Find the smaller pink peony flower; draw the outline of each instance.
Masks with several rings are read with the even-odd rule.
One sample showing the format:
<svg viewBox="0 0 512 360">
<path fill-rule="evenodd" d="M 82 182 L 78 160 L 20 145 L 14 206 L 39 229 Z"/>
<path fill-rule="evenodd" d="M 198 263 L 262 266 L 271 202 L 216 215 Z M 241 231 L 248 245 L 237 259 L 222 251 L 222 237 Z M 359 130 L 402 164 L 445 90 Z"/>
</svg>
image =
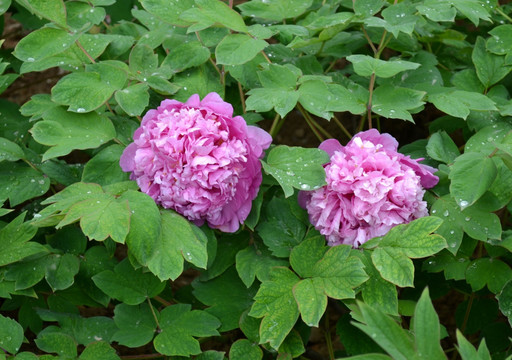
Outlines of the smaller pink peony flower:
<svg viewBox="0 0 512 360">
<path fill-rule="evenodd" d="M 330 155 L 330 162 L 325 167 L 327 185 L 314 191 L 300 192 L 299 199 L 301 206 L 307 209 L 311 223 L 325 236 L 329 245 L 348 244 L 356 248 L 371 238 L 384 235 L 395 225 L 406 223 L 418 218 L 428 215 L 426 204 L 423 200 L 424 188 L 431 188 L 437 184 L 439 178 L 432 174 L 437 170 L 418 162 L 423 159 L 414 159 L 397 152 L 398 143 L 390 134 L 380 134 L 375 128 L 356 135 L 346 146 L 342 146 L 336 139 L 325 140 L 319 147 Z"/>
<path fill-rule="evenodd" d="M 245 120 L 240 116 L 233 117 L 233 107 L 228 103 L 224 102 L 218 94 L 210 93 L 201 101 L 198 95 L 192 95 L 185 104 L 174 100 L 164 100 L 157 109 L 149 110 L 144 117 L 140 127 L 134 132 L 133 141 L 124 151 L 119 162 L 124 172 L 131 172 L 131 179 L 136 180 L 140 188 L 163 207 L 173 209 L 198 225 L 202 225 L 206 221 L 210 227 L 219 229 L 226 232 L 235 232 L 249 215 L 253 200 L 257 195 L 262 179 L 260 159 L 272 140 L 271 136 L 262 129 L 252 126 L 247 126 Z"/>
</svg>

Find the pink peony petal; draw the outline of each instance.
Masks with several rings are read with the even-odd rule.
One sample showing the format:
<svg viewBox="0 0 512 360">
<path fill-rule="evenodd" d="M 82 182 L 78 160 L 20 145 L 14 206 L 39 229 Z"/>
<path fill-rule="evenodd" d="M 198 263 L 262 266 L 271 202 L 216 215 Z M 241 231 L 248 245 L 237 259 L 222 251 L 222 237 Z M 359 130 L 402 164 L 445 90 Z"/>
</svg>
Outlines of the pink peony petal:
<svg viewBox="0 0 512 360">
<path fill-rule="evenodd" d="M 164 100 L 157 109 L 150 110 L 146 113 L 140 127 L 134 132 L 134 142 L 125 149 L 120 160 L 120 165 L 123 171 L 131 172 L 130 178 L 136 180 L 141 190 L 149 195 L 161 206 L 173 209 L 198 225 L 206 222 L 210 227 L 234 233 L 249 215 L 253 200 L 257 195 L 262 178 L 260 161 L 263 151 L 270 145 L 271 137 L 263 130 L 253 127 L 248 127 L 242 117 L 232 117 L 232 106 L 222 100 L 218 94 L 210 93 L 201 101 L 198 95 L 192 95 L 185 104 L 174 100 Z"/>
<path fill-rule="evenodd" d="M 340 151 L 344 148 L 343 147 L 339 142 L 338 140 L 334 139 L 328 139 L 324 141 L 319 145 L 319 149 L 324 150 L 331 157 L 333 156 L 336 151 Z"/>
<path fill-rule="evenodd" d="M 418 163 L 418 161 L 397 152 L 398 143 L 390 134 L 381 134 L 373 129 L 358 134 L 344 147 L 336 140 L 330 139 L 323 142 L 319 147 L 330 155 L 330 161 L 325 167 L 327 185 L 317 190 L 299 193 L 298 200 L 300 205 L 307 209 L 311 223 L 325 236 L 329 245 L 348 244 L 356 248 L 371 238 L 385 235 L 394 225 L 407 223 L 417 218 L 428 215 L 426 203 L 423 199 L 424 189 L 437 185 L 438 179 L 433 173 L 436 169 Z"/>
</svg>

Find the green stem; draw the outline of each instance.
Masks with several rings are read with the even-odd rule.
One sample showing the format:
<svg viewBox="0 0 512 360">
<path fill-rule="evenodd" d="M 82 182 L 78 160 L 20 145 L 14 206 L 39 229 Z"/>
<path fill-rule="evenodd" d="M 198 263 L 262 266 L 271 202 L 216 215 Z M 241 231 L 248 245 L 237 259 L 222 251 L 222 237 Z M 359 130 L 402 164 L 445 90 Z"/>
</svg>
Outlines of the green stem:
<svg viewBox="0 0 512 360">
<path fill-rule="evenodd" d="M 277 127 L 280 119 L 280 115 L 276 113 L 276 115 L 274 119 L 270 129 L 269 132 L 272 137 L 273 137 L 277 134 L 278 130 Z"/>
<path fill-rule="evenodd" d="M 328 138 L 335 138 L 329 132 L 320 125 L 319 125 L 317 121 L 315 120 L 310 116 L 310 120 L 315 127 L 325 136 Z"/>
<path fill-rule="evenodd" d="M 86 56 L 91 62 L 91 63 L 95 64 L 97 62 L 92 57 L 85 49 L 82 45 L 79 40 L 74 41 L 79 48 Z"/>
<path fill-rule="evenodd" d="M 334 121 L 337 125 L 348 138 L 351 139 L 352 137 L 352 135 L 341 122 L 333 113 L 333 117 L 332 117 Z"/>
<path fill-rule="evenodd" d="M 368 128 L 371 129 L 372 129 L 372 114 L 371 116 L 372 102 L 373 93 L 375 82 L 375 73 L 372 73 L 370 80 L 369 91 L 369 98 L 367 106 L 368 124 Z"/>
<path fill-rule="evenodd" d="M 147 299 L 149 306 L 154 318 L 155 322 L 157 326 L 158 331 L 159 330 L 161 329 L 159 323 L 158 318 L 153 307 L 152 302 L 151 304 L 151 300 L 148 296 Z"/>
<path fill-rule="evenodd" d="M 313 123 L 309 120 L 311 120 L 308 113 L 307 112 L 302 106 L 300 103 L 297 103 L 297 107 L 299 111 L 300 111 L 308 125 L 311 129 L 319 141 L 322 142 L 325 140 L 315 127 Z"/>
<path fill-rule="evenodd" d="M 242 86 L 240 82 L 238 82 L 238 88 L 241 102 L 243 114 L 244 113 L 245 115 L 246 111 L 245 97 Z"/>
<path fill-rule="evenodd" d="M 327 308 L 325 313 L 324 316 L 324 322 L 325 320 L 324 327 L 325 325 L 324 333 L 327 347 L 329 354 L 329 359 L 331 360 L 335 360 L 334 352 L 330 331 L 329 312 L 329 308 Z"/>
<path fill-rule="evenodd" d="M 503 11 L 500 6 L 497 6 L 495 9 L 498 13 L 510 22 L 512 23 L 512 18 L 505 13 Z"/>
</svg>

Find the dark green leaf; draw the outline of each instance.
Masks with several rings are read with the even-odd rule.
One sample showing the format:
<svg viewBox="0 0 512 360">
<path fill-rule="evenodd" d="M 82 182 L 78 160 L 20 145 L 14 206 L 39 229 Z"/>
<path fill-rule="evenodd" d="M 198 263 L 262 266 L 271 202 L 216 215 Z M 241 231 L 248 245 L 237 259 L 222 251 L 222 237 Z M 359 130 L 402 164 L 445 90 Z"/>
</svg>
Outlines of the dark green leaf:
<svg viewBox="0 0 512 360">
<path fill-rule="evenodd" d="M 221 325 L 218 319 L 204 311 L 196 310 L 190 311 L 191 307 L 189 304 L 176 304 L 165 308 L 160 315 L 160 325 L 162 332 L 156 336 L 154 343 L 156 350 L 161 354 L 173 356 L 175 355 L 184 356 L 196 355 L 202 352 L 199 343 L 194 337 L 203 337 L 219 335 L 216 329 Z"/>
<path fill-rule="evenodd" d="M 217 46 L 215 52 L 216 60 L 217 64 L 232 65 L 238 65 L 243 64 L 251 60 L 268 45 L 267 41 L 255 39 L 247 35 L 241 34 L 229 34 Z"/>
<path fill-rule="evenodd" d="M 171 50 L 168 56 L 164 61 L 163 65 L 169 65 L 174 72 L 180 72 L 189 68 L 198 66 L 206 62 L 210 57 L 210 50 L 198 41 L 191 41 L 179 45 Z"/>
<path fill-rule="evenodd" d="M 238 6 L 242 12 L 243 16 L 263 18 L 264 19 L 280 22 L 284 19 L 297 17 L 303 14 L 312 4 L 314 0 L 255 0 L 243 3 Z"/>
<path fill-rule="evenodd" d="M 113 334 L 112 341 L 115 341 L 122 345 L 134 348 L 142 346 L 150 342 L 154 337 L 156 329 L 156 322 L 147 302 L 136 306 L 131 306 L 123 303 L 116 306 L 114 312 L 114 320 L 119 330 Z"/>
<path fill-rule="evenodd" d="M 317 149 L 309 149 L 298 147 L 291 147 L 280 145 L 272 149 L 268 155 L 266 162 L 262 161 L 264 170 L 275 178 L 282 187 L 286 197 L 288 197 L 293 194 L 293 188 L 301 190 L 313 190 L 325 185 L 325 172 L 322 165 L 329 161 L 329 157 L 324 151 Z"/>
<path fill-rule="evenodd" d="M 440 328 L 438 316 L 430 300 L 428 288 L 426 288 L 423 292 L 416 306 L 414 314 L 414 331 L 416 347 L 418 355 L 421 358 L 436 360 L 437 359 L 442 360 L 446 359 L 446 357 L 440 343 Z"/>
<path fill-rule="evenodd" d="M 512 70 L 512 66 L 508 65 L 505 65 L 505 57 L 493 54 L 487 51 L 485 45 L 485 41 L 482 37 L 478 37 L 475 44 L 472 55 L 472 58 L 478 77 L 486 89 L 497 83 L 507 75 Z"/>
<path fill-rule="evenodd" d="M 360 329 L 373 339 L 378 344 L 394 359 L 399 360 L 406 360 L 415 359 L 416 357 L 413 341 L 407 332 L 403 329 L 393 320 L 389 317 L 367 305 L 363 303 L 359 303 L 359 307 L 365 324 L 355 323 L 353 324 Z"/>
<path fill-rule="evenodd" d="M 61 53 L 72 46 L 80 34 L 71 34 L 64 30 L 54 28 L 46 27 L 37 30 L 24 37 L 16 46 L 14 53 L 16 57 L 23 61 L 31 63 L 43 60 L 51 56 Z"/>
<path fill-rule="evenodd" d="M 22 162 L 16 162 L 12 163 L 2 162 L 0 165 L 0 199 L 9 199 L 10 206 L 15 206 L 24 202 L 32 198 L 41 196 L 47 192 L 50 186 L 50 179 L 42 174 L 41 172 L 36 170 Z"/>
<path fill-rule="evenodd" d="M 45 145 L 52 146 L 43 155 L 43 161 L 56 157 L 66 155 L 76 149 L 82 149 L 95 148 L 111 140 L 116 134 L 115 129 L 110 120 L 106 116 L 98 115 L 97 113 L 81 114 L 77 114 L 65 111 L 62 107 L 51 109 L 45 116 L 45 120 L 36 123 L 31 130 L 33 136 L 36 141 Z"/>
<path fill-rule="evenodd" d="M 263 357 L 263 353 L 260 347 L 256 344 L 251 343 L 248 339 L 240 339 L 235 342 L 231 345 L 229 352 L 229 360 L 261 360 Z"/>
<path fill-rule="evenodd" d="M 287 268 L 276 267 L 271 270 L 270 276 L 270 280 L 262 283 L 255 297 L 255 302 L 252 307 L 249 315 L 258 318 L 263 318 L 260 328 L 260 342 L 263 343 L 269 342 L 271 346 L 275 349 L 279 348 L 286 336 L 291 330 L 298 318 L 299 311 L 293 295 L 292 289 L 300 280 L 296 275 Z"/>
<path fill-rule="evenodd" d="M 170 279 L 174 280 L 183 272 L 183 261 L 185 260 L 201 268 L 206 268 L 208 256 L 207 251 L 207 237 L 199 228 L 180 215 L 170 210 L 163 210 L 161 213 L 161 225 L 160 236 L 156 241 L 154 247 L 154 251 L 147 261 L 148 268 L 162 280 Z"/>
<path fill-rule="evenodd" d="M 429 156 L 434 159 L 449 164 L 453 162 L 460 154 L 457 146 L 448 134 L 444 131 L 440 131 L 431 135 L 428 142 L 426 149 Z"/>
<path fill-rule="evenodd" d="M 239 327 L 239 323 L 242 313 L 250 307 L 253 301 L 252 299 L 256 292 L 254 288 L 248 290 L 239 277 L 234 267 L 231 267 L 221 275 L 213 279 L 206 282 L 196 281 L 192 283 L 194 296 L 204 304 L 210 306 L 204 310 L 219 319 L 222 324 L 218 331 L 224 332 L 235 329 Z"/>
<path fill-rule="evenodd" d="M 351 55 L 346 58 L 354 65 L 354 70 L 358 75 L 365 76 L 370 76 L 374 74 L 379 77 L 388 78 L 393 76 L 403 71 L 416 69 L 422 64 L 401 60 L 396 60 L 386 61 L 374 58 L 367 55 Z"/>
<path fill-rule="evenodd" d="M 121 301 L 129 305 L 136 305 L 140 304 L 146 300 L 159 294 L 165 287 L 165 282 L 161 282 L 152 273 L 144 273 L 141 269 L 135 270 L 126 258 L 116 266 L 114 271 L 108 270 L 103 271 L 92 277 L 95 284 L 108 295 Z"/>
<path fill-rule="evenodd" d="M 236 256 L 236 268 L 239 276 L 247 288 L 253 284 L 255 277 L 260 281 L 268 280 L 270 270 L 275 266 L 284 266 L 288 265 L 288 261 L 273 257 L 270 252 L 264 247 L 257 247 L 252 245 L 238 252 Z"/>
<path fill-rule="evenodd" d="M 497 169 L 494 161 L 483 153 L 468 152 L 456 158 L 451 168 L 449 176 L 451 181 L 450 188 L 451 193 L 462 210 L 476 202 L 490 187 L 494 181 L 497 175 Z"/>
<path fill-rule="evenodd" d="M 124 148 L 116 144 L 105 148 L 102 150 L 86 163 L 82 176 L 82 182 L 90 182 L 97 183 L 103 186 L 129 180 L 128 179 L 128 174 L 122 171 L 119 165 L 119 160 Z"/>
<path fill-rule="evenodd" d="M 95 360 L 99 359 L 104 360 L 120 360 L 120 357 L 116 354 L 116 350 L 110 346 L 107 342 L 101 341 L 99 342 L 92 343 L 85 348 L 81 354 L 78 359 L 81 360 Z"/>
<path fill-rule="evenodd" d="M 472 287 L 473 291 L 477 291 L 483 288 L 487 284 L 490 291 L 496 294 L 502 290 L 504 286 L 512 277 L 512 269 L 505 263 L 500 260 L 491 258 L 482 258 L 472 261 L 466 272 L 466 280 Z"/>
<path fill-rule="evenodd" d="M 21 147 L 17 144 L 7 139 L 0 137 L 0 162 L 5 161 L 16 161 L 20 159 L 24 159 L 25 155 Z"/>
<path fill-rule="evenodd" d="M 0 314 L 0 330 L 1 348 L 12 354 L 16 354 L 19 350 L 24 338 L 22 326 L 17 322 L 9 317 L 5 317 Z"/>
</svg>

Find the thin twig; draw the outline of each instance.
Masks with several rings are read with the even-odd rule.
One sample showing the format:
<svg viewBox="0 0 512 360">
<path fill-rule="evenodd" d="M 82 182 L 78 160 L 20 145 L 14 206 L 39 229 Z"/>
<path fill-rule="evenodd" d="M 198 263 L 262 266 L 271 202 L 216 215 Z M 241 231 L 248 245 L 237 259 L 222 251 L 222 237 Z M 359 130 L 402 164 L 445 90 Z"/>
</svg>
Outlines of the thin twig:
<svg viewBox="0 0 512 360">
<path fill-rule="evenodd" d="M 242 113 L 246 113 L 245 95 L 243 91 L 243 90 L 242 86 L 240 82 L 238 82 L 238 89 L 239 91 L 242 108 Z"/>
<path fill-rule="evenodd" d="M 91 63 L 95 64 L 97 62 L 92 57 L 85 49 L 82 45 L 79 40 L 76 40 L 75 43 L 91 62 Z"/>
<path fill-rule="evenodd" d="M 353 137 L 352 135 L 341 122 L 333 113 L 333 117 L 332 117 L 334 121 L 337 125 L 348 138 L 350 139 Z"/>
<path fill-rule="evenodd" d="M 307 123 L 319 141 L 322 142 L 325 140 L 322 136 L 318 131 L 310 120 L 309 115 L 305 109 L 304 109 L 300 103 L 297 103 L 297 109 L 300 111 L 304 118 Z"/>
<path fill-rule="evenodd" d="M 154 318 L 155 322 L 157 326 L 158 331 L 159 330 L 161 329 L 159 323 L 158 318 L 155 312 L 151 303 L 151 300 L 148 296 L 147 299 L 149 306 Z"/>
<path fill-rule="evenodd" d="M 269 133 L 273 138 L 276 135 L 277 131 L 276 132 L 277 126 L 277 125 L 280 119 L 280 116 L 277 112 L 276 115 L 272 123 L 271 127 L 269 131 Z"/>
</svg>

